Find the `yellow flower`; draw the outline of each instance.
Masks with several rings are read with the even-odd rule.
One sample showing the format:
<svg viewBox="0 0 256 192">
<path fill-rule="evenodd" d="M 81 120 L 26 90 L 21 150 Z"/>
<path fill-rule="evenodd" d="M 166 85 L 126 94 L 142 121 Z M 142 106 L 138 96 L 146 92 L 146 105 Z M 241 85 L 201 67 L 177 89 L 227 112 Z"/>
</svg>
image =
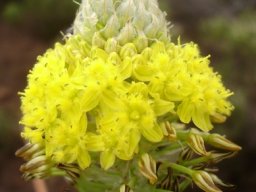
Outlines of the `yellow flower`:
<svg viewBox="0 0 256 192">
<path fill-rule="evenodd" d="M 154 110 L 154 101 L 148 98 L 148 93 L 147 86 L 142 83 L 135 83 L 130 86 L 128 94 L 119 97 L 120 101 L 118 106 L 113 110 L 103 109 L 101 115 L 98 119 L 98 125 L 99 133 L 103 136 L 106 148 L 104 152 L 102 152 L 101 158 L 102 166 L 106 169 L 112 165 L 115 160 L 115 156 L 121 159 L 126 160 L 130 160 L 138 149 L 138 145 L 142 134 L 149 142 L 158 142 L 162 140 L 163 134 L 161 129 L 157 121 L 157 116 Z M 161 114 L 163 113 L 162 110 L 166 111 L 170 111 L 173 105 L 164 103 L 164 108 L 162 105 L 157 111 Z"/>
<path fill-rule="evenodd" d="M 234 108 L 227 100 L 232 93 L 223 86 L 220 75 L 209 66 L 209 56 L 202 57 L 196 44 L 192 43 L 183 44 L 170 42 L 169 35 L 169 24 L 165 19 L 165 13 L 159 9 L 157 0 L 145 0 L 141 1 L 133 0 L 82 0 L 73 27 L 73 34 L 68 34 L 63 44 L 57 43 L 42 56 L 38 57 L 38 61 L 28 76 L 28 85 L 21 95 L 21 108 L 23 115 L 20 122 L 24 127 L 22 135 L 31 145 L 17 152 L 28 161 L 21 169 L 25 174 L 25 178 L 44 177 L 51 173 L 52 169 L 56 166 L 66 172 L 74 182 L 77 178 L 81 170 L 90 166 L 91 162 L 98 164 L 96 160 L 91 158 L 100 156 L 100 164 L 103 169 L 107 170 L 115 164 L 116 158 L 127 161 L 132 160 L 138 152 L 144 153 L 138 165 L 143 175 L 153 184 L 157 182 L 156 163 L 147 153 L 155 143 L 163 141 L 163 146 L 168 145 L 168 140 L 178 142 L 182 135 L 174 125 L 178 119 L 183 123 L 187 124 L 192 121 L 198 128 L 206 132 L 213 128 L 212 122 L 222 123 Z M 218 148 L 231 149 L 236 152 L 240 148 L 226 139 L 218 137 L 206 137 L 208 132 L 196 135 L 191 134 L 184 138 L 187 145 L 200 155 L 207 155 L 204 145 L 204 141 Z M 192 170 L 173 163 L 172 167 L 185 171 L 201 189 L 211 191 L 220 191 L 214 184 L 212 177 L 204 171 L 195 171 L 192 175 Z M 134 186 L 122 186 L 120 191 L 129 190 Z M 146 150 L 142 147 L 146 139 L 147 145 Z M 94 156 L 91 152 L 98 152 Z M 158 161 L 163 157 L 157 157 Z"/>
<path fill-rule="evenodd" d="M 208 131 L 213 128 L 209 117 L 219 116 L 219 114 L 224 115 L 229 115 L 233 107 L 226 99 L 233 94 L 228 90 L 226 90 L 222 84 L 220 76 L 209 67 L 209 62 L 208 57 L 201 57 L 197 47 L 195 44 L 191 43 L 183 45 L 170 43 L 166 45 L 163 43 L 159 42 L 152 45 L 151 48 L 144 50 L 141 55 L 137 56 L 134 60 L 134 64 L 133 75 L 135 79 L 142 81 L 149 82 L 149 88 L 152 96 L 159 95 L 163 99 L 168 101 L 175 102 L 177 113 L 181 121 L 185 123 L 189 123 L 192 120 L 196 126 L 205 131 Z"/>
<path fill-rule="evenodd" d="M 26 127 L 22 135 L 33 143 L 45 145 L 46 155 L 52 156 L 55 161 L 66 163 L 77 162 L 83 169 L 90 164 L 90 156 L 87 151 L 95 150 L 102 151 L 101 165 L 106 169 L 112 166 L 116 157 L 125 160 L 131 159 L 138 149 L 141 135 L 151 142 L 158 142 L 162 140 L 163 134 L 158 121 L 158 117 L 177 114 L 182 122 L 188 123 L 192 120 L 196 126 L 203 130 L 208 131 L 213 127 L 209 118 L 222 115 L 229 115 L 232 105 L 225 100 L 231 93 L 224 88 L 219 75 L 213 72 L 209 65 L 208 57 L 204 58 L 200 57 L 197 46 L 191 43 L 183 45 L 170 43 L 166 44 L 158 42 L 138 53 L 135 46 L 131 43 L 124 45 L 119 52 L 108 53 L 103 49 L 91 47 L 78 36 L 71 36 L 64 45 L 58 44 L 52 49 L 48 50 L 45 55 L 39 58 L 37 63 L 29 76 L 29 83 L 22 96 L 22 105 L 23 117 L 21 123 Z M 93 119 L 97 119 L 97 125 L 93 125 L 90 129 L 91 133 L 87 133 L 87 123 L 80 125 L 81 118 L 87 120 L 87 115 Z M 92 145 L 87 150 L 86 139 L 88 134 L 95 134 L 95 143 L 100 142 L 99 146 Z M 64 140 L 68 135 L 72 135 L 68 143 Z M 75 143 L 81 143 L 79 148 L 75 147 Z M 70 154 L 68 160 L 65 154 Z"/>
<path fill-rule="evenodd" d="M 54 161 L 64 163 L 72 163 L 77 162 L 82 169 L 90 165 L 90 156 L 88 151 L 101 151 L 101 165 L 106 169 L 112 166 L 115 161 L 115 157 L 125 160 L 130 160 L 139 149 L 139 143 L 142 136 L 151 142 L 158 142 L 162 140 L 163 134 L 158 117 L 177 114 L 182 122 L 188 123 L 192 120 L 196 126 L 203 130 L 207 131 L 212 128 L 210 117 L 230 114 L 232 107 L 226 99 L 231 93 L 224 88 L 219 75 L 213 72 L 209 65 L 208 57 L 204 58 L 200 57 L 197 46 L 191 43 L 183 45 L 170 43 L 166 44 L 159 42 L 153 44 L 139 53 L 133 44 L 129 43 L 121 47 L 119 52 L 113 52 L 109 53 L 97 47 L 90 47 L 80 36 L 70 36 L 65 45 L 57 44 L 53 49 L 49 49 L 44 56 L 38 58 L 38 62 L 29 75 L 29 83 L 22 96 L 22 106 L 23 116 L 21 123 L 26 127 L 21 135 L 35 144 L 44 145 L 48 157 L 52 157 Z M 92 120 L 97 119 L 97 125 L 92 121 L 89 133 L 87 129 L 87 116 Z M 93 135 L 93 144 L 88 143 L 89 135 Z M 98 141 L 99 145 L 95 145 Z"/>
</svg>

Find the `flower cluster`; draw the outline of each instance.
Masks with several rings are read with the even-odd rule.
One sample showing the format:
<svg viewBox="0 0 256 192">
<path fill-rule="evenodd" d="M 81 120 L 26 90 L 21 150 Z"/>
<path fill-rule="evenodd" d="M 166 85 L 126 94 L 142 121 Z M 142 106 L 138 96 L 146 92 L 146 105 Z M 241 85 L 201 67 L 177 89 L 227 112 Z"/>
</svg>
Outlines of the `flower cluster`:
<svg viewBox="0 0 256 192">
<path fill-rule="evenodd" d="M 80 175 L 85 182 L 91 183 L 99 180 L 100 186 L 120 181 L 117 186 L 120 191 L 142 191 L 142 187 L 146 191 L 156 188 L 167 189 L 173 191 L 183 191 L 192 181 L 204 191 L 220 191 L 214 183 L 225 186 L 218 177 L 206 171 L 207 165 L 231 157 L 242 148 L 220 135 L 208 133 L 213 129 L 213 123 L 222 123 L 234 108 L 228 100 L 232 93 L 222 85 L 221 76 L 210 67 L 209 56 L 202 56 L 196 44 L 192 43 L 181 44 L 179 39 L 177 43 L 170 41 L 168 23 L 165 19 L 165 13 L 160 11 L 156 0 L 96 0 L 83 0 L 73 26 L 74 33 L 67 35 L 64 44 L 57 43 L 54 47 L 38 58 L 37 62 L 28 76 L 28 85 L 21 95 L 21 108 L 23 116 L 20 122 L 24 127 L 22 137 L 29 142 L 15 154 L 23 158 L 27 161 L 21 168 L 26 179 L 43 178 L 52 175 L 65 175 L 75 183 Z M 207 151 L 206 144 L 218 149 L 229 151 L 224 153 L 217 153 L 213 151 Z M 120 167 L 127 162 L 127 167 L 122 174 Z M 116 173 L 117 179 L 107 171 L 109 169 Z M 80 172 L 85 169 L 86 175 L 84 179 Z M 150 186 L 145 183 L 145 179 L 149 180 Z M 118 189 L 110 187 L 114 192 Z M 120 174 L 125 177 L 120 179 Z M 138 183 L 132 182 L 138 179 Z"/>
<path fill-rule="evenodd" d="M 56 44 L 54 48 L 49 50 L 42 56 L 38 58 L 38 62 L 30 73 L 28 86 L 22 94 L 22 109 L 24 116 L 20 122 L 26 127 L 22 135 L 31 142 L 45 145 L 46 155 L 53 158 L 57 163 L 78 163 L 81 168 L 87 168 L 90 164 L 90 155 L 88 151 L 101 151 L 101 165 L 106 169 L 113 165 L 115 157 L 125 160 L 130 160 L 139 149 L 139 144 L 142 136 L 150 142 L 160 142 L 163 138 L 163 132 L 160 126 L 164 117 L 177 116 L 183 123 L 188 123 L 192 120 L 197 127 L 208 132 L 212 127 L 210 119 L 222 115 L 229 115 L 232 105 L 225 99 L 232 94 L 222 86 L 220 76 L 209 67 L 208 57 L 201 57 L 196 45 L 192 43 L 182 45 L 180 44 L 156 42 L 140 53 L 133 44 L 129 43 L 124 45 L 119 52 L 108 53 L 103 49 L 92 47 L 78 35 L 69 38 L 65 44 Z"/>
</svg>

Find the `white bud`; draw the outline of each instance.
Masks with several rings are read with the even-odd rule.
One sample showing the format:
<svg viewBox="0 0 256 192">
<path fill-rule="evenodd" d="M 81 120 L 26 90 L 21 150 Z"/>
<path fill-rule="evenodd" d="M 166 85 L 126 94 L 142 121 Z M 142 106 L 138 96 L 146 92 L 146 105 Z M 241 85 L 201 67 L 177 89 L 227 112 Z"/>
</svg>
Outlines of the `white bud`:
<svg viewBox="0 0 256 192">
<path fill-rule="evenodd" d="M 119 21 L 116 15 L 112 15 L 110 19 L 108 20 L 106 25 L 104 29 L 102 31 L 103 36 L 107 39 L 115 36 L 119 33 L 120 26 Z"/>
<path fill-rule="evenodd" d="M 117 38 L 120 43 L 120 45 L 123 45 L 127 43 L 132 42 L 135 38 L 137 34 L 136 30 L 133 25 L 130 22 L 125 25 L 125 26 L 120 32 Z"/>
<path fill-rule="evenodd" d="M 154 40 L 159 40 L 165 42 L 169 40 L 169 30 L 168 23 L 165 19 L 166 14 L 159 9 L 158 2 L 157 0 L 82 0 L 81 4 L 74 23 L 74 35 L 78 34 L 90 44 L 92 44 L 102 47 L 102 42 L 99 42 L 96 33 L 100 33 L 101 37 L 106 41 L 109 39 L 116 39 L 119 45 L 123 45 L 127 43 L 133 43 L 137 38 L 136 45 L 141 52 L 145 46 L 149 46 Z M 141 41 L 142 45 L 138 46 Z M 144 39 L 147 38 L 147 41 Z"/>
<path fill-rule="evenodd" d="M 105 41 L 102 37 L 99 32 L 95 32 L 97 33 L 94 33 L 92 40 L 92 45 L 95 46 L 99 47 L 100 48 L 104 48 L 106 42 Z"/>
</svg>

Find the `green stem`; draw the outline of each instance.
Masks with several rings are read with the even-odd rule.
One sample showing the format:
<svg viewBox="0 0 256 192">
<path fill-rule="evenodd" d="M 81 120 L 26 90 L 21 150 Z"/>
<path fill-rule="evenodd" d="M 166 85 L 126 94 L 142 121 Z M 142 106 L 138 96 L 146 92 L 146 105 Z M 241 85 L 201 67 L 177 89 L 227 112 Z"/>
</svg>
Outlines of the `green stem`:
<svg viewBox="0 0 256 192">
<path fill-rule="evenodd" d="M 210 157 L 206 156 L 202 156 L 204 157 L 201 157 L 187 161 L 186 161 L 180 164 L 183 164 L 181 165 L 188 167 L 186 166 L 191 166 L 196 165 L 202 163 L 208 162 L 210 159 Z"/>
<path fill-rule="evenodd" d="M 186 143 L 184 142 L 174 142 L 176 143 L 171 143 L 167 146 L 163 146 L 162 149 L 160 146 L 160 150 L 155 152 L 157 157 L 164 155 L 168 154 L 168 155 L 177 150 L 181 150 L 185 145 L 186 147 Z"/>
<path fill-rule="evenodd" d="M 174 163 L 168 163 L 168 166 L 172 168 L 173 170 L 186 174 L 190 176 L 192 176 L 193 172 L 193 170 L 191 170 L 191 169 L 181 165 Z"/>
<path fill-rule="evenodd" d="M 127 162 L 126 165 L 126 166 L 123 173 L 123 177 L 124 183 L 128 183 L 129 181 L 129 175 L 131 163 L 131 160 Z"/>
<path fill-rule="evenodd" d="M 189 188 L 189 184 L 190 185 L 192 181 L 190 179 L 186 179 L 188 180 L 185 180 L 181 183 L 179 185 L 179 191 L 182 192 L 186 190 L 187 188 L 188 186 Z"/>
</svg>

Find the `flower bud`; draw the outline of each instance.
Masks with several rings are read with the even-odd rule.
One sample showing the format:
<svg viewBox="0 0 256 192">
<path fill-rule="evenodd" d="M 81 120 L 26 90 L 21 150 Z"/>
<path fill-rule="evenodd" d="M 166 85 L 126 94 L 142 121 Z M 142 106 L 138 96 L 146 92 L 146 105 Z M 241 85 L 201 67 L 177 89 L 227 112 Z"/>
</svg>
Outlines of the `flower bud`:
<svg viewBox="0 0 256 192">
<path fill-rule="evenodd" d="M 158 178 L 157 179 L 156 170 L 156 163 L 154 159 L 146 153 L 147 154 L 142 155 L 142 156 L 139 162 L 139 166 L 141 174 L 149 180 L 150 184 L 155 184 Z"/>
<path fill-rule="evenodd" d="M 23 172 L 30 171 L 35 169 L 41 166 L 46 164 L 47 163 L 46 160 L 47 162 L 46 156 L 42 155 L 43 156 L 39 156 L 32 159 L 25 164 L 20 167 L 20 170 Z"/>
<path fill-rule="evenodd" d="M 203 190 L 209 192 L 221 192 L 221 190 L 217 187 L 216 186 L 210 174 L 205 171 L 194 171 L 192 175 L 192 179 L 197 186 Z"/>
<path fill-rule="evenodd" d="M 127 44 L 121 48 L 120 53 L 121 58 L 123 58 L 123 59 L 127 57 L 131 57 L 132 58 L 136 53 L 137 55 L 137 50 L 134 44 L 130 43 Z"/>
<path fill-rule="evenodd" d="M 227 139 L 225 137 L 218 134 L 211 134 L 207 137 L 206 142 L 207 142 L 211 145 L 217 148 L 218 148 L 231 151 L 237 151 L 241 150 L 241 147 Z"/>
<path fill-rule="evenodd" d="M 210 158 L 211 158 L 213 163 L 218 163 L 225 159 L 230 158 L 236 155 L 238 153 L 236 152 L 228 152 L 226 153 L 210 153 Z"/>
<path fill-rule="evenodd" d="M 211 121 L 214 123 L 224 123 L 226 121 L 227 117 L 218 113 L 217 113 L 212 116 L 211 117 Z"/>
<path fill-rule="evenodd" d="M 133 44 L 134 43 L 138 51 L 138 52 L 142 52 L 144 49 L 148 47 L 148 40 L 146 36 L 144 35 L 140 35 L 134 40 Z"/>
<path fill-rule="evenodd" d="M 60 171 L 56 168 L 56 165 L 52 162 L 43 154 L 42 155 L 33 157 L 30 157 L 29 161 L 22 165 L 21 164 L 20 171 L 23 172 L 23 177 L 25 180 L 40 179 L 41 179 L 52 176 L 53 175 L 60 175 Z M 64 175 L 63 171 L 62 173 L 61 171 L 61 175 Z"/>
<path fill-rule="evenodd" d="M 162 124 L 161 127 L 163 131 L 164 136 L 165 136 L 171 141 L 177 140 L 175 139 L 177 138 L 176 131 L 169 122 L 166 122 Z"/>
<path fill-rule="evenodd" d="M 187 142 L 187 143 L 192 150 L 199 155 L 207 155 L 207 152 L 205 148 L 204 141 L 201 135 L 197 134 L 195 134 L 191 132 L 188 137 Z"/>
<path fill-rule="evenodd" d="M 214 183 L 218 185 L 223 187 L 230 188 L 234 187 L 235 186 L 231 184 L 227 184 L 223 182 L 220 178 L 213 174 L 210 174 L 210 176 L 211 176 Z"/>
<path fill-rule="evenodd" d="M 120 192 L 133 192 L 132 188 L 131 190 L 127 185 L 122 185 L 120 188 Z"/>
<path fill-rule="evenodd" d="M 168 43 L 169 37 L 169 23 L 165 20 L 166 14 L 160 10 L 158 4 L 157 0 L 142 0 L 144 1 L 130 0 L 115 1 L 109 0 L 83 0 L 80 5 L 80 8 L 77 14 L 73 27 L 75 35 L 80 35 L 89 43 L 93 43 L 94 34 L 99 32 L 106 41 L 111 38 L 117 39 L 119 45 L 124 45 L 125 43 L 132 42 L 140 35 L 138 34 L 143 34 L 146 39 L 152 43 L 152 40 L 161 40 Z M 148 43 L 144 39 L 140 39 L 136 44 L 137 46 L 139 42 L 143 43 L 137 48 L 140 50 Z"/>
<path fill-rule="evenodd" d="M 194 151 L 192 150 L 188 147 L 187 147 L 183 150 L 182 150 L 179 156 L 180 156 L 181 160 L 186 161 L 191 159 L 194 155 Z"/>
<path fill-rule="evenodd" d="M 106 42 L 105 41 L 101 36 L 100 33 L 96 32 L 93 36 L 92 41 L 92 45 L 95 46 L 99 47 L 100 48 L 104 48 Z"/>
<path fill-rule="evenodd" d="M 115 38 L 112 38 L 108 39 L 105 45 L 105 51 L 108 53 L 114 52 L 118 52 L 119 50 L 119 48 L 117 40 L 113 39 Z"/>
<path fill-rule="evenodd" d="M 67 178 L 70 182 L 75 183 L 80 176 L 81 172 L 80 168 L 77 165 L 73 164 L 59 164 L 58 167 L 58 169 L 65 171 L 67 175 Z"/>
<path fill-rule="evenodd" d="M 42 149 L 42 148 L 43 147 L 38 144 L 34 144 L 28 143 L 15 152 L 15 155 L 18 157 L 20 157 L 26 160 L 31 159 L 29 158 L 38 152 Z"/>
<path fill-rule="evenodd" d="M 127 23 L 124 27 L 120 32 L 118 35 L 117 40 L 119 41 L 120 45 L 125 45 L 127 43 L 131 42 L 136 38 L 137 34 L 136 30 L 131 23 Z"/>
</svg>

